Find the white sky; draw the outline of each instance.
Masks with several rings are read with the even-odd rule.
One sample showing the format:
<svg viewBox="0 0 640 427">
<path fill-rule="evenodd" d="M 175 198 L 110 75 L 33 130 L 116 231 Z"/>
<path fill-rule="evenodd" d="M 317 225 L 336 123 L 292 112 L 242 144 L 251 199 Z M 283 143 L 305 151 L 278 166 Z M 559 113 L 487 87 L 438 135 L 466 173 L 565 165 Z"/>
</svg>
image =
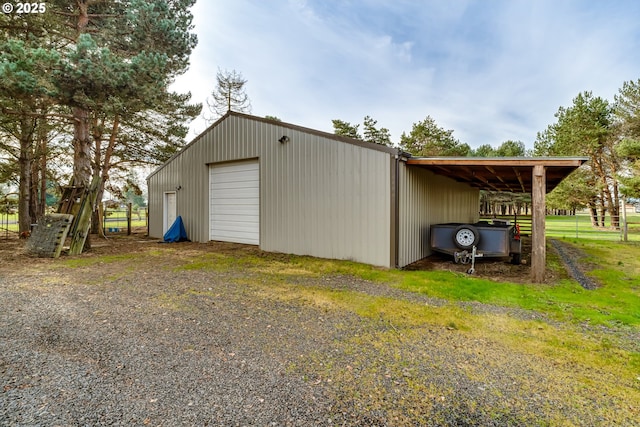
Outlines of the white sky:
<svg viewBox="0 0 640 427">
<path fill-rule="evenodd" d="M 507 140 L 521 140 L 531 149 L 537 133 L 555 121 L 554 115 L 560 106 L 569 107 L 577 94 L 586 90 L 611 101 L 623 82 L 640 79 L 640 0 L 360 0 L 199 0 L 192 10 L 199 42 L 191 57 L 191 69 L 174 83 L 173 90 L 192 93 L 194 102 L 204 102 L 215 85 L 215 75 L 218 69 L 239 71 L 247 81 L 246 90 L 252 102 L 252 115 L 274 115 L 287 122 L 333 133 L 332 118 L 360 124 L 368 114 L 391 131 L 393 143 L 398 143 L 401 134 L 429 115 L 444 129 L 454 129 L 454 137 L 474 147 L 488 143 L 495 147 Z M 189 140 L 206 128 L 203 119 L 193 122 Z"/>
</svg>

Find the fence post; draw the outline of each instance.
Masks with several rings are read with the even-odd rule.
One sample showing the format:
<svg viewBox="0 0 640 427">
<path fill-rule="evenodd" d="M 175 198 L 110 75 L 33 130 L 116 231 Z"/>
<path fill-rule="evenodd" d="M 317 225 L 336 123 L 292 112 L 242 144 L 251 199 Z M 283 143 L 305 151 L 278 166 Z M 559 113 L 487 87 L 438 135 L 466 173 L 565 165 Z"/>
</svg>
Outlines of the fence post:
<svg viewBox="0 0 640 427">
<path fill-rule="evenodd" d="M 131 234 L 131 230 L 132 210 L 132 204 L 130 201 L 127 206 L 127 235 L 130 236 Z"/>
<path fill-rule="evenodd" d="M 627 224 L 626 205 L 627 205 L 625 197 L 622 197 L 622 225 L 623 241 L 626 242 L 628 241 L 628 229 Z"/>
</svg>

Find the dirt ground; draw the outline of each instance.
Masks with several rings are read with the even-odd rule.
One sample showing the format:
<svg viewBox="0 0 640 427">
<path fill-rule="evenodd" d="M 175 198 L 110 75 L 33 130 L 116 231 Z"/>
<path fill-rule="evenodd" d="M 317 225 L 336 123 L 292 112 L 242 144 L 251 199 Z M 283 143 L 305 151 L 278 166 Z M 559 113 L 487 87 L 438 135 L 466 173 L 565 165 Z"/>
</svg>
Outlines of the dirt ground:
<svg viewBox="0 0 640 427">
<path fill-rule="evenodd" d="M 508 258 L 500 258 L 482 259 L 478 258 L 475 263 L 475 268 L 474 277 L 478 277 L 494 279 L 520 283 L 521 282 L 526 282 L 529 277 L 530 268 L 529 264 L 513 265 Z M 450 271 L 460 273 L 466 273 L 472 264 L 455 264 L 452 257 L 445 254 L 434 254 L 409 265 L 404 268 L 406 270 L 437 270 Z"/>
<path fill-rule="evenodd" d="M 522 236 L 522 244 L 521 265 L 512 265 L 510 257 L 500 258 L 476 258 L 474 276 L 496 281 L 506 281 L 516 283 L 530 283 L 531 246 L 531 239 L 527 236 Z M 435 253 L 430 256 L 406 266 L 404 270 L 437 270 L 450 271 L 462 274 L 466 274 L 471 264 L 454 264 L 452 256 L 445 254 Z M 554 283 L 568 275 L 563 271 L 559 271 L 548 268 L 545 274 L 545 283 Z M 554 252 L 548 252 L 548 256 L 556 254 Z"/>
<path fill-rule="evenodd" d="M 474 276 L 497 281 L 507 281 L 517 283 L 526 283 L 530 281 L 531 241 L 529 237 L 523 237 L 522 244 L 522 262 L 519 266 L 512 264 L 510 257 L 502 258 L 480 258 L 476 259 Z M 139 230 L 130 236 L 121 235 L 111 236 L 106 239 L 91 235 L 91 248 L 80 256 L 87 257 L 104 254 L 115 254 L 134 253 L 144 248 L 148 244 L 162 244 L 159 240 L 146 237 L 145 230 Z M 430 256 L 406 266 L 404 270 L 434 270 L 451 271 L 465 275 L 471 264 L 455 264 L 451 255 L 435 253 Z M 277 258 L 278 254 L 266 253 L 255 246 L 247 245 L 210 242 L 205 244 L 195 243 L 182 243 L 183 247 L 206 248 L 206 250 L 223 253 L 239 252 L 249 254 L 262 254 Z M 27 256 L 37 262 L 48 262 L 46 258 L 38 258 L 25 253 L 25 240 L 13 238 L 0 240 L 0 259 L 6 260 L 22 258 Z M 569 276 L 564 272 L 548 269 L 545 275 L 545 283 L 553 283 L 561 278 Z M 566 247 L 574 259 L 579 259 L 585 257 L 576 248 Z M 584 269 L 588 272 L 589 266 L 585 264 Z M 62 256 L 66 256 L 64 250 Z"/>
</svg>

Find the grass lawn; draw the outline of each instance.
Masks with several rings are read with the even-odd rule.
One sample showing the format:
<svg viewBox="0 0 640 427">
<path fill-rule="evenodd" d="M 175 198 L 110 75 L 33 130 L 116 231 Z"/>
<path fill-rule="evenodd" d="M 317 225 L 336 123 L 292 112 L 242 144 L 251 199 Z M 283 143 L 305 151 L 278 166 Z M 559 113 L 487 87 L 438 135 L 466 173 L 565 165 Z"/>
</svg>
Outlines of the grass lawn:
<svg viewBox="0 0 640 427">
<path fill-rule="evenodd" d="M 581 239 L 566 239 L 588 255 L 587 261 L 595 267 L 590 273 L 604 285 L 593 291 L 585 290 L 573 280 L 563 279 L 553 284 L 523 284 L 484 279 L 446 271 L 401 271 L 380 269 L 357 263 L 340 262 L 291 256 L 286 266 L 278 266 L 274 268 L 299 270 L 317 274 L 352 274 L 364 279 L 388 283 L 397 288 L 453 301 L 477 302 L 538 311 L 560 321 L 610 326 L 626 325 L 640 328 L 640 250 L 640 244 L 636 242 L 628 243 Z M 547 258 L 549 268 L 559 270 L 565 269 L 552 249 L 548 247 Z"/>
<path fill-rule="evenodd" d="M 402 276 L 397 286 L 406 289 L 456 301 L 473 301 L 534 310 L 544 313 L 562 321 L 612 326 L 619 325 L 640 326 L 640 245 L 636 243 L 603 242 L 598 240 L 580 240 L 576 244 L 589 255 L 588 261 L 596 266 L 591 274 L 604 285 L 593 291 L 585 290 L 574 281 L 565 279 L 551 285 L 517 284 L 464 276 L 456 276 L 447 272 L 413 272 Z M 553 252 L 548 250 L 548 268 L 563 268 Z"/>
</svg>

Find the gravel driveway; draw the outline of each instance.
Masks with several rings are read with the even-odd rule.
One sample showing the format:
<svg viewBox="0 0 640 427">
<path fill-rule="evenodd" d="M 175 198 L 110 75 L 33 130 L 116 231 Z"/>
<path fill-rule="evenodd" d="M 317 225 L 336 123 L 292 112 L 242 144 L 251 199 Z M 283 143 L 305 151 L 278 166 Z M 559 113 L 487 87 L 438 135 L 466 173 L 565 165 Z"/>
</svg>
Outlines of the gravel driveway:
<svg viewBox="0 0 640 427">
<path fill-rule="evenodd" d="M 532 357 L 509 357 L 499 343 L 468 338 L 452 328 L 428 328 L 400 334 L 389 322 L 362 317 L 347 310 L 337 310 L 287 292 L 274 298 L 266 288 L 266 275 L 245 270 L 241 263 L 209 268 L 185 267 L 189 255 L 212 250 L 210 245 L 169 246 L 149 242 L 94 250 L 74 260 L 30 259 L 16 249 L 3 252 L 5 259 L 0 270 L 0 426 L 94 426 L 98 425 L 155 426 L 199 425 L 224 426 L 439 425 L 538 425 L 554 424 L 547 408 L 567 412 L 565 422 L 570 425 L 586 419 L 592 425 L 606 425 L 607 420 L 595 411 L 586 418 L 548 391 L 555 383 L 546 378 L 544 361 Z M 445 302 L 404 294 L 389 287 L 346 276 L 291 276 L 279 279 L 283 286 L 293 285 L 342 292 L 347 290 L 399 299 L 414 299 L 413 304 L 439 306 Z M 497 312 L 509 317 L 540 318 L 537 314 L 480 306 L 468 310 Z M 583 407 L 586 412 L 603 404 L 601 398 L 584 399 Z"/>
</svg>

